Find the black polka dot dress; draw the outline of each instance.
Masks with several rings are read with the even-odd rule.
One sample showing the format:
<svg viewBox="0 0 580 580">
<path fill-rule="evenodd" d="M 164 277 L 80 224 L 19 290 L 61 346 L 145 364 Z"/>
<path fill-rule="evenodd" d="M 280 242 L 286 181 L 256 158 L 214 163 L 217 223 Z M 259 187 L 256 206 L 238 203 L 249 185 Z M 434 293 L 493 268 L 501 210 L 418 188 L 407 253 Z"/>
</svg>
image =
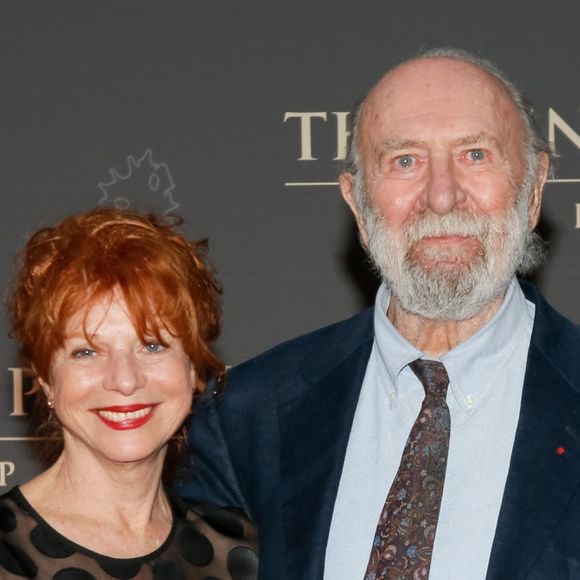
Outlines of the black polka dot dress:
<svg viewBox="0 0 580 580">
<path fill-rule="evenodd" d="M 47 580 L 105 580 L 114 579 L 163 580 L 256 580 L 258 567 L 257 544 L 257 532 L 254 525 L 240 510 L 219 508 L 205 504 L 188 503 L 172 497 L 173 523 L 168 539 L 156 550 L 147 556 L 127 559 L 110 558 L 91 551 L 70 541 L 48 525 L 30 505 L 17 486 L 16 487 L 0 497 L 0 579 L 5 580 L 28 578 Z"/>
</svg>

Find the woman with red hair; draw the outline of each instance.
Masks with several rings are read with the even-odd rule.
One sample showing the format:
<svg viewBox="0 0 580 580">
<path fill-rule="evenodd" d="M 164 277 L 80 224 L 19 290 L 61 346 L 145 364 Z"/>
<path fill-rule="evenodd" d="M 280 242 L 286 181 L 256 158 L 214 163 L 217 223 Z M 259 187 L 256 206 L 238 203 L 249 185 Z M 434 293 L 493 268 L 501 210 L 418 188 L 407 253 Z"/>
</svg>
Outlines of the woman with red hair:
<svg viewBox="0 0 580 580">
<path fill-rule="evenodd" d="M 99 209 L 68 218 L 55 227 L 43 229 L 31 237 L 23 252 L 21 267 L 11 291 L 10 308 L 13 334 L 21 343 L 24 363 L 34 375 L 35 387 L 33 415 L 38 422 L 42 456 L 49 467 L 34 479 L 0 497 L 0 577 L 82 580 L 109 578 L 252 580 L 257 574 L 256 529 L 240 511 L 186 502 L 171 496 L 163 484 L 171 481 L 184 452 L 185 434 L 193 400 L 210 378 L 221 379 L 225 366 L 210 350 L 209 344 L 218 337 L 220 327 L 219 288 L 205 259 L 205 242 L 188 243 L 171 224 L 127 210 Z"/>
</svg>

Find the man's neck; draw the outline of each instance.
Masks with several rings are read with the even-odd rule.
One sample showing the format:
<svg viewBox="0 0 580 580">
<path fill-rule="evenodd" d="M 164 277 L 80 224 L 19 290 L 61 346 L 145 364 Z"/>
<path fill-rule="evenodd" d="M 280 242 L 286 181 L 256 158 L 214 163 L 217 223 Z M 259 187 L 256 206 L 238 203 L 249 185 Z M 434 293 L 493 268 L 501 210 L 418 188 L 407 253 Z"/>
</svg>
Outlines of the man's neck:
<svg viewBox="0 0 580 580">
<path fill-rule="evenodd" d="M 443 321 L 424 318 L 406 311 L 395 296 L 392 296 L 387 313 L 388 318 L 400 334 L 409 342 L 418 349 L 430 356 L 441 356 L 472 336 L 490 320 L 500 308 L 504 297 L 502 296 L 489 303 L 484 309 L 474 316 L 466 320 L 453 321 L 455 320 Z"/>
</svg>

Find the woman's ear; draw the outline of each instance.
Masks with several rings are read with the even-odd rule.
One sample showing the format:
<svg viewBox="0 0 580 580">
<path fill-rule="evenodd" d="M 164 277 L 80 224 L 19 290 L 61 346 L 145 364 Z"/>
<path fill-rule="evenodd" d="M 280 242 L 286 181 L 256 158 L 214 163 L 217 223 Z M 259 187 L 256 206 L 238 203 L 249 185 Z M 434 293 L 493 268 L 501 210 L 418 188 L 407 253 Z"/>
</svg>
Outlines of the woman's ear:
<svg viewBox="0 0 580 580">
<path fill-rule="evenodd" d="M 52 408 L 54 404 L 53 390 L 49 383 L 43 379 L 39 375 L 36 380 L 40 386 L 44 393 L 46 397 L 48 406 Z"/>
</svg>

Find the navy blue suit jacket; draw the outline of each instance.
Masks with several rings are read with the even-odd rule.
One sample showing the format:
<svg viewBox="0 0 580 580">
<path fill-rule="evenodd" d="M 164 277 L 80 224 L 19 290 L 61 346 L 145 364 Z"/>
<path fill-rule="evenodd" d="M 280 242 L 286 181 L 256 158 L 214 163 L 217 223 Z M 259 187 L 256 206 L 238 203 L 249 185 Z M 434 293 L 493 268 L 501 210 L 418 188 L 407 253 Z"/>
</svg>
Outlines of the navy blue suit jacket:
<svg viewBox="0 0 580 580">
<path fill-rule="evenodd" d="M 232 370 L 222 396 L 208 396 L 195 410 L 191 435 L 192 475 L 180 484 L 180 492 L 188 497 L 244 507 L 259 524 L 261 541 L 260 579 L 265 580 L 320 580 L 323 576 L 325 550 L 336 496 L 354 413 L 373 342 L 373 313 L 370 309 L 350 319 L 286 343 Z M 527 297 L 537 305 L 526 371 L 520 416 L 487 576 L 487 580 L 549 580 L 580 579 L 580 329 L 554 311 L 531 285 L 523 285 Z"/>
</svg>

